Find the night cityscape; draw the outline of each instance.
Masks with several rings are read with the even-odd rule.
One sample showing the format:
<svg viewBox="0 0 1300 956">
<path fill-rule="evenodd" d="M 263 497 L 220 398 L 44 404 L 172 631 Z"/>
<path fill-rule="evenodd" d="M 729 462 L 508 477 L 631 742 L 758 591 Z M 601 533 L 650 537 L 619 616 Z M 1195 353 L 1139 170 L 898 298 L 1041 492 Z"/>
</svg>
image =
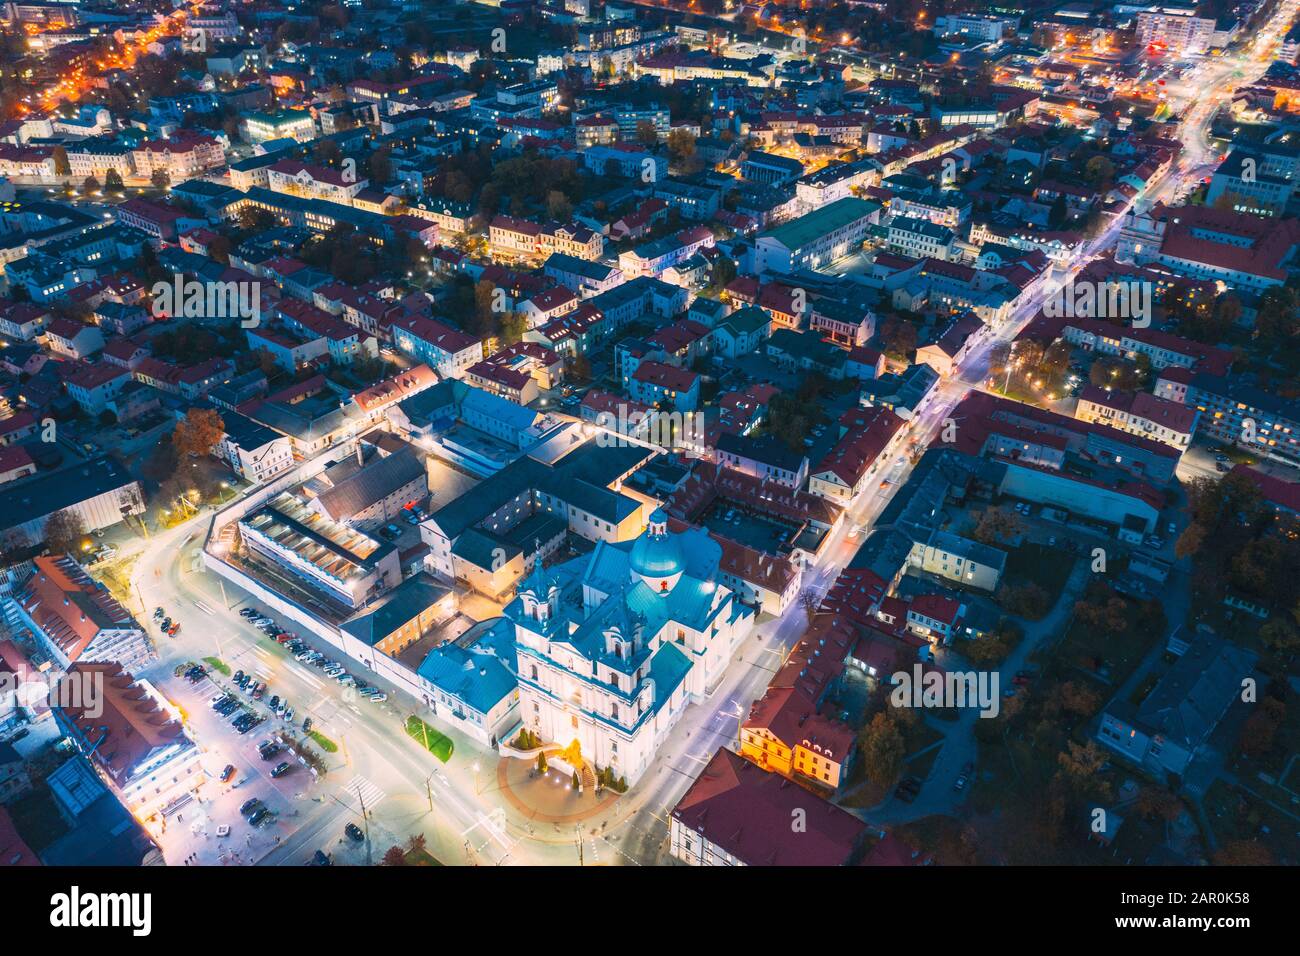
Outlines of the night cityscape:
<svg viewBox="0 0 1300 956">
<path fill-rule="evenodd" d="M 490 0 L 8 0 L 0 15 L 0 864 L 88 874 L 96 868 L 717 866 L 907 868 L 1266 867 L 1300 864 L 1300 1 L 1296 0 Z M 108 926 L 74 885 L 53 925 Z"/>
</svg>

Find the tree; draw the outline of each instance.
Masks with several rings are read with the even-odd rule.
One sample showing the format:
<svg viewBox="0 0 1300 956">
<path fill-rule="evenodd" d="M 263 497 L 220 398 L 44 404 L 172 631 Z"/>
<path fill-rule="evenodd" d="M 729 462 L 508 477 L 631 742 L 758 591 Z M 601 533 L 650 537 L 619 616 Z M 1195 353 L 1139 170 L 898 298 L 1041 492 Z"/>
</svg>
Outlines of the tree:
<svg viewBox="0 0 1300 956">
<path fill-rule="evenodd" d="M 153 186 L 159 189 L 164 189 L 170 185 L 170 175 L 166 170 L 161 168 L 154 171 L 151 176 L 151 182 Z"/>
<path fill-rule="evenodd" d="M 1180 560 L 1197 553 L 1201 548 L 1205 538 L 1205 530 L 1199 523 L 1193 522 L 1187 526 L 1179 537 L 1175 545 L 1175 555 Z"/>
<path fill-rule="evenodd" d="M 576 770 L 572 772 L 571 785 L 573 790 L 577 791 L 581 789 L 581 781 Z"/>
<path fill-rule="evenodd" d="M 882 711 L 876 714 L 859 735 L 858 744 L 864 768 L 869 778 L 879 787 L 893 786 L 901 774 L 905 755 L 905 741 L 897 725 L 887 712 Z"/>
<path fill-rule="evenodd" d="M 1269 620 L 1259 628 L 1258 636 L 1262 644 L 1271 651 L 1277 653 L 1290 653 L 1300 649 L 1300 633 L 1293 622 L 1284 617 L 1276 616 Z"/>
<path fill-rule="evenodd" d="M 369 176 L 373 183 L 378 184 L 388 183 L 392 176 L 391 150 L 386 147 L 381 147 L 370 154 L 367 161 L 367 169 Z"/>
<path fill-rule="evenodd" d="M 548 766 L 545 754 L 544 752 L 539 752 L 537 759 L 537 771 L 542 774 L 548 773 Z"/>
<path fill-rule="evenodd" d="M 56 145 L 51 152 L 51 157 L 53 161 L 55 175 L 62 176 L 67 176 L 71 174 L 71 169 L 66 150 L 62 145 Z"/>
<path fill-rule="evenodd" d="M 238 221 L 241 228 L 251 232 L 262 232 L 273 228 L 277 223 L 276 217 L 266 209 L 249 204 L 245 204 L 240 210 Z"/>
<path fill-rule="evenodd" d="M 820 605 L 820 601 L 815 591 L 811 589 L 805 589 L 799 596 L 800 604 L 804 611 L 809 625 L 813 622 L 814 618 L 818 611 Z"/>
<path fill-rule="evenodd" d="M 177 425 L 172 437 L 172 442 L 179 456 L 200 457 L 209 455 L 225 436 L 224 423 L 219 413 L 214 409 L 191 408 Z"/>
<path fill-rule="evenodd" d="M 1074 613 L 1077 620 L 1082 624 L 1109 634 L 1118 634 L 1126 630 L 1128 606 L 1123 599 L 1110 592 L 1110 596 L 1097 599 L 1082 599 L 1076 603 Z"/>
<path fill-rule="evenodd" d="M 992 544 L 1013 539 L 1023 531 L 1023 525 L 1018 516 L 1002 507 L 990 507 L 983 510 L 972 533 L 972 537 L 977 541 L 984 544 Z"/>
<path fill-rule="evenodd" d="M 106 173 L 104 181 L 104 188 L 106 192 L 118 194 L 122 193 L 124 189 L 124 184 L 120 173 L 115 169 L 109 169 Z"/>
<path fill-rule="evenodd" d="M 395 844 L 388 849 L 383 856 L 381 865 L 393 867 L 402 866 L 406 866 L 406 856 L 405 852 L 401 846 Z"/>
<path fill-rule="evenodd" d="M 100 183 L 97 178 L 92 175 L 86 177 L 83 183 L 82 188 L 83 195 L 91 195 L 97 192 L 100 188 Z"/>
<path fill-rule="evenodd" d="M 566 221 L 572 217 L 572 204 L 564 193 L 558 190 L 550 190 L 546 196 L 548 216 L 553 220 Z"/>
<path fill-rule="evenodd" d="M 1082 782 L 1094 779 L 1100 774 L 1102 767 L 1108 759 L 1105 751 L 1094 741 L 1090 740 L 1084 745 L 1070 739 L 1067 743 L 1066 751 L 1058 754 L 1058 762 L 1062 771 L 1067 779 Z"/>
<path fill-rule="evenodd" d="M 1244 839 L 1225 842 L 1213 856 L 1213 862 L 1220 866 L 1268 866 L 1274 863 L 1272 852 L 1262 843 L 1255 839 Z"/>
<path fill-rule="evenodd" d="M 997 591 L 997 601 L 1008 613 L 1031 619 L 1038 619 L 1044 616 L 1051 607 L 1051 598 L 1047 591 L 1041 586 L 1033 582 L 1027 582 L 1019 585 L 1005 584 Z"/>
<path fill-rule="evenodd" d="M 1090 184 L 1100 187 L 1108 186 L 1112 180 L 1115 172 L 1114 164 L 1105 156 L 1097 155 L 1089 159 L 1085 166 L 1085 177 Z"/>
<path fill-rule="evenodd" d="M 693 160 L 695 155 L 696 141 L 694 135 L 687 129 L 679 129 L 671 131 L 667 140 L 667 144 L 670 156 L 673 162 L 682 166 L 689 166 Z"/>
<path fill-rule="evenodd" d="M 639 143 L 645 146 L 653 146 L 658 143 L 659 138 L 657 128 L 652 122 L 644 120 L 637 121 L 636 132 L 636 138 Z"/>
<path fill-rule="evenodd" d="M 44 536 L 46 544 L 52 554 L 68 553 L 73 554 L 79 553 L 82 541 L 86 535 L 86 528 L 79 514 L 70 509 L 63 509 L 49 516 L 44 527 Z"/>
</svg>

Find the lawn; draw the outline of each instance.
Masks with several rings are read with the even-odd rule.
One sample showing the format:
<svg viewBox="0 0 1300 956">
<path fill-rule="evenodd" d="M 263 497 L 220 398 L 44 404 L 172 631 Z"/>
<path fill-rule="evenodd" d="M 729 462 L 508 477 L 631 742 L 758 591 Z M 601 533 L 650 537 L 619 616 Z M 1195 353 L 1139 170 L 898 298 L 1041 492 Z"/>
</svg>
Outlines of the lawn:
<svg viewBox="0 0 1300 956">
<path fill-rule="evenodd" d="M 1076 668 L 1091 678 L 1110 687 L 1117 687 L 1122 684 L 1161 638 L 1160 633 L 1140 628 L 1131 615 L 1124 631 L 1113 635 L 1098 629 L 1090 628 L 1073 619 L 1063 639 L 1055 646 L 1055 654 L 1064 666 Z M 1100 670 L 1095 664 L 1098 660 L 1102 661 Z"/>
<path fill-rule="evenodd" d="M 307 732 L 307 736 L 319 746 L 325 753 L 335 753 L 338 749 L 338 745 L 332 740 L 316 730 L 312 730 Z"/>
<path fill-rule="evenodd" d="M 454 746 L 450 738 L 430 726 L 418 717 L 413 715 L 407 718 L 405 727 L 407 734 L 445 763 L 449 760 L 453 752 Z"/>
<path fill-rule="evenodd" d="M 1227 842 L 1258 840 L 1273 854 L 1275 864 L 1288 865 L 1300 861 L 1300 837 L 1296 820 L 1284 814 L 1270 804 L 1220 778 L 1212 782 L 1205 795 L 1203 804 L 1207 819 L 1220 848 Z"/>
<path fill-rule="evenodd" d="M 425 849 L 421 848 L 406 850 L 405 857 L 405 865 L 410 866 L 426 866 L 439 867 L 443 865 Z"/>
<path fill-rule="evenodd" d="M 1058 548 L 1030 542 L 1026 542 L 1008 554 L 1005 573 L 1008 579 L 1018 582 L 1031 582 L 1043 588 L 1049 594 L 1052 606 L 1058 600 L 1073 569 L 1075 556 Z"/>
<path fill-rule="evenodd" d="M 210 668 L 228 677 L 232 674 L 231 668 L 220 659 L 215 657 L 207 657 L 203 659 Z"/>
</svg>

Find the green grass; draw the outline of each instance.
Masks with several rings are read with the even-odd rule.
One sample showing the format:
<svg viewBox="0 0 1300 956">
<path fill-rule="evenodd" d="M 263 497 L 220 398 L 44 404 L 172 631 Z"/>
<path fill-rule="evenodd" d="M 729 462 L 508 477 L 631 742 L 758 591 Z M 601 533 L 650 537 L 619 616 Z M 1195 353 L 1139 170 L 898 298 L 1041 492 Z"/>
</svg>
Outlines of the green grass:
<svg viewBox="0 0 1300 956">
<path fill-rule="evenodd" d="M 228 677 L 232 674 L 231 668 L 221 660 L 215 657 L 207 657 L 203 659 L 210 668 Z"/>
<path fill-rule="evenodd" d="M 338 745 L 333 741 L 318 731 L 313 730 L 307 732 L 307 736 L 319 746 L 325 753 L 335 753 L 338 749 Z"/>
<path fill-rule="evenodd" d="M 1162 635 L 1149 631 L 1143 631 L 1132 617 L 1133 610 L 1131 607 L 1128 625 L 1123 632 L 1113 635 L 1087 627 L 1075 620 L 1056 649 L 1056 655 L 1063 664 L 1074 667 L 1092 679 L 1111 687 L 1121 686 Z M 1097 673 L 1093 663 L 1098 657 L 1110 668 L 1105 679 Z"/>
<path fill-rule="evenodd" d="M 1207 820 L 1220 846 L 1230 841 L 1259 840 L 1270 850 L 1277 864 L 1293 864 L 1300 860 L 1300 841 L 1295 820 L 1279 811 L 1276 807 L 1219 778 L 1210 785 L 1203 800 Z"/>
<path fill-rule="evenodd" d="M 1035 583 L 1044 589 L 1049 594 L 1052 605 L 1058 600 L 1073 569 L 1075 559 L 1073 555 L 1058 548 L 1027 542 L 1007 554 L 1006 575 L 1010 579 Z"/>
<path fill-rule="evenodd" d="M 414 740 L 423 746 L 445 763 L 451 758 L 454 749 L 454 745 L 450 738 L 441 733 L 416 716 L 408 717 L 405 726 L 407 734 Z"/>
<path fill-rule="evenodd" d="M 441 867 L 443 864 L 429 853 L 426 849 L 420 848 L 407 850 L 405 856 L 407 866 L 424 866 Z"/>
</svg>

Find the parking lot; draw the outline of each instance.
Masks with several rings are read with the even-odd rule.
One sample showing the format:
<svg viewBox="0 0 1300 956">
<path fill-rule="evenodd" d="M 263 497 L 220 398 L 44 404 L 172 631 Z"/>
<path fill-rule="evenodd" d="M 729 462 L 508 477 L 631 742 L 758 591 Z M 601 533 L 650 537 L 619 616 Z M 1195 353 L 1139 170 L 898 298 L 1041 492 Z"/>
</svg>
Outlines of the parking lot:
<svg viewBox="0 0 1300 956">
<path fill-rule="evenodd" d="M 324 731 L 353 720 L 343 711 L 382 707 L 388 693 L 351 674 L 341 661 L 312 646 L 251 606 L 239 612 L 246 622 L 285 649 L 282 656 L 257 644 L 241 645 L 223 658 L 208 658 L 182 665 L 162 680 L 169 697 L 177 703 L 192 735 L 204 752 L 205 779 L 195 799 L 163 822 L 158 839 L 170 864 L 250 865 L 282 845 L 326 796 L 317 785 L 319 768 L 334 760 L 338 746 Z M 162 607 L 155 609 L 152 625 L 160 641 L 168 641 L 163 625 L 179 626 Z M 339 684 L 342 694 L 328 692 L 327 680 Z"/>
</svg>

